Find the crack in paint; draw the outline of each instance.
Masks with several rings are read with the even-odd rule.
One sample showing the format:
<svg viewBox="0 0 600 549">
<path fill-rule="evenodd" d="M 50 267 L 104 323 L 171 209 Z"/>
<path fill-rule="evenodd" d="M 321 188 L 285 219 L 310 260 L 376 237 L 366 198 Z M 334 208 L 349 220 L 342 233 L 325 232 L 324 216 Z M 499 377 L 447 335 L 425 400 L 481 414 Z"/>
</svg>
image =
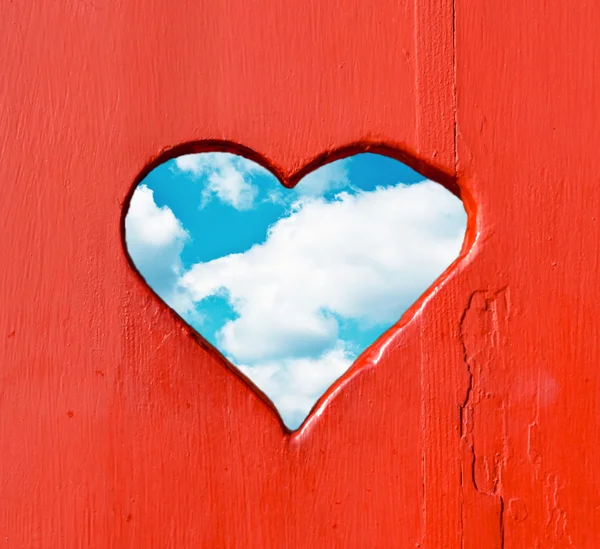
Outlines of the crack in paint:
<svg viewBox="0 0 600 549">
<path fill-rule="evenodd" d="M 506 429 L 504 417 L 504 405 L 501 400 L 497 405 L 497 409 L 501 411 L 501 449 L 493 454 L 491 465 L 485 453 L 481 456 L 477 453 L 475 441 L 475 413 L 477 409 L 493 399 L 497 396 L 484 391 L 482 376 L 485 366 L 489 366 L 494 356 L 489 356 L 498 345 L 500 340 L 501 325 L 507 321 L 509 306 L 507 286 L 493 292 L 482 290 L 473 291 L 459 321 L 459 335 L 467 377 L 467 381 L 464 399 L 459 405 L 460 436 L 470 456 L 470 479 L 476 492 L 497 498 L 499 503 L 498 520 L 499 548 L 505 548 L 505 503 L 502 491 L 501 477 L 506 461 Z M 464 514 L 465 462 L 461 468 L 461 531 L 464 526 Z M 483 486 L 478 480 L 478 465 L 483 475 Z M 464 531 L 461 537 L 461 547 L 464 547 Z M 498 313 L 504 313 L 501 319 Z M 474 322 L 467 321 L 474 318 Z"/>
<path fill-rule="evenodd" d="M 527 450 L 527 456 L 532 467 L 535 481 L 542 484 L 543 509 L 547 517 L 541 533 L 544 543 L 551 544 L 554 548 L 558 543 L 561 548 L 570 549 L 575 547 L 571 536 L 568 532 L 568 523 L 566 510 L 559 503 L 559 493 L 561 488 L 558 473 L 554 471 L 543 471 L 543 432 L 540 426 L 540 404 L 541 370 L 538 370 L 537 396 L 534 416 L 528 427 Z"/>
</svg>

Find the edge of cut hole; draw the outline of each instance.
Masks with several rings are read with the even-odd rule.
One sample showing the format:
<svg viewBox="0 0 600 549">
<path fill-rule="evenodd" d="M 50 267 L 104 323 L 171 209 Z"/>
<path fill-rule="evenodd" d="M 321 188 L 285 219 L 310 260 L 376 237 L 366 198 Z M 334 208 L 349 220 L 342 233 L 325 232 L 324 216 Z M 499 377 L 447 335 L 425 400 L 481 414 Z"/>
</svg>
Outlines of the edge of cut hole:
<svg viewBox="0 0 600 549">
<path fill-rule="evenodd" d="M 120 226 L 121 244 L 129 265 L 153 295 L 183 326 L 191 338 L 241 380 L 275 415 L 284 435 L 298 442 L 324 412 L 328 404 L 354 377 L 368 368 L 375 368 L 388 345 L 424 308 L 450 276 L 471 252 L 477 239 L 477 206 L 469 190 L 459 185 L 457 177 L 441 171 L 405 151 L 382 142 L 355 142 L 322 153 L 297 170 L 287 174 L 272 161 L 250 148 L 233 142 L 218 140 L 206 140 L 185 143 L 165 148 L 145 165 L 129 188 L 121 207 Z M 284 187 L 292 189 L 309 174 L 330 163 L 362 153 L 373 153 L 393 159 L 405 165 L 425 178 L 443 186 L 461 201 L 467 216 L 467 223 L 460 253 L 433 282 L 396 321 L 359 354 L 349 368 L 333 382 L 315 403 L 298 428 L 293 430 L 286 426 L 274 403 L 257 385 L 225 357 L 222 352 L 190 325 L 156 293 L 143 276 L 133 261 L 127 247 L 125 225 L 133 194 L 144 178 L 156 168 L 168 161 L 184 155 L 210 153 L 210 152 L 227 153 L 240 156 L 257 164 L 270 172 Z"/>
</svg>

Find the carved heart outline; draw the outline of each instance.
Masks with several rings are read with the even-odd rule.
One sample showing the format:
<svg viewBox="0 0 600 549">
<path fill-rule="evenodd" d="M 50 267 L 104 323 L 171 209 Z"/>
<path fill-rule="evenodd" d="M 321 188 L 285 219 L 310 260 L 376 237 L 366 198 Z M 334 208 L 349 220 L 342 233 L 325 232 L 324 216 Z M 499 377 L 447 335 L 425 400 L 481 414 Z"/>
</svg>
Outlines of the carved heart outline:
<svg viewBox="0 0 600 549">
<path fill-rule="evenodd" d="M 396 147 L 380 142 L 362 141 L 348 144 L 322 153 L 296 170 L 287 173 L 274 162 L 248 147 L 224 140 L 201 140 L 164 148 L 146 164 L 134 180 L 122 204 L 120 223 L 121 245 L 130 267 L 163 307 L 181 323 L 189 335 L 207 352 L 241 380 L 248 390 L 254 392 L 276 417 L 284 435 L 298 439 L 323 412 L 329 401 L 336 397 L 354 377 L 368 368 L 376 367 L 386 348 L 418 314 L 422 313 L 426 305 L 452 273 L 463 263 L 473 248 L 477 238 L 477 215 L 476 203 L 469 190 L 459 185 L 457 177 L 434 168 L 425 162 Z M 257 164 L 269 171 L 283 187 L 291 190 L 307 175 L 329 163 L 362 153 L 374 153 L 399 161 L 428 179 L 440 184 L 462 201 L 467 217 L 467 225 L 460 253 L 400 317 L 397 321 L 380 335 L 360 354 L 346 371 L 332 383 L 312 407 L 308 414 L 296 430 L 291 430 L 284 422 L 277 408 L 268 396 L 249 378 L 225 357 L 222 352 L 191 326 L 152 289 L 145 280 L 129 254 L 126 243 L 125 221 L 133 194 L 140 183 L 150 172 L 163 163 L 183 155 L 208 153 L 210 152 L 228 153 L 240 156 Z"/>
</svg>

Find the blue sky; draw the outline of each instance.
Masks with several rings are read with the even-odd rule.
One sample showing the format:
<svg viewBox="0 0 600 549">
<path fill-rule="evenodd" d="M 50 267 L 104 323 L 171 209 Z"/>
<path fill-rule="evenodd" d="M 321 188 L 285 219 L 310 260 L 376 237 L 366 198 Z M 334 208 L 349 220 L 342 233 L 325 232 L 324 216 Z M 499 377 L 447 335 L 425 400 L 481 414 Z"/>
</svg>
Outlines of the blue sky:
<svg viewBox="0 0 600 549">
<path fill-rule="evenodd" d="M 306 176 L 293 190 L 285 189 L 271 173 L 245 158 L 225 153 L 186 155 L 157 166 L 135 190 L 126 219 L 126 240 L 129 253 L 146 281 L 161 297 L 251 379 L 273 400 L 288 428 L 297 428 L 319 397 L 379 335 L 400 319 L 401 315 L 459 254 L 466 226 L 466 216 L 461 202 L 438 184 L 428 181 L 406 166 L 388 157 L 365 153 L 330 163 Z"/>
</svg>

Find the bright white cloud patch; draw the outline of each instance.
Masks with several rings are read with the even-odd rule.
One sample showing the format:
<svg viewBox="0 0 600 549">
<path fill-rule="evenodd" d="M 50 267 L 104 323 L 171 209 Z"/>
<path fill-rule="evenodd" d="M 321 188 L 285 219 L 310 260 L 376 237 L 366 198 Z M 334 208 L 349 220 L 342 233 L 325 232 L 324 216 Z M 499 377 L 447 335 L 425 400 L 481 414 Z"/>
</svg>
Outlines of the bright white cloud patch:
<svg viewBox="0 0 600 549">
<path fill-rule="evenodd" d="M 354 356 L 345 350 L 341 344 L 316 358 L 289 358 L 274 362 L 261 363 L 250 366 L 239 366 L 240 370 L 250 378 L 272 401 L 289 427 L 293 429 L 298 428 L 310 410 L 327 388 L 349 368 L 354 360 Z"/>
<path fill-rule="evenodd" d="M 400 185 L 355 195 L 341 194 L 332 203 L 320 198 L 302 201 L 292 213 L 271 227 L 266 241 L 242 254 L 231 255 L 194 266 L 181 278 L 180 285 L 196 303 L 219 291 L 226 291 L 238 317 L 226 323 L 218 336 L 222 349 L 237 363 L 249 364 L 280 359 L 288 355 L 311 356 L 336 346 L 339 316 L 373 324 L 395 322 L 421 292 L 430 285 L 458 254 L 463 238 L 465 214 L 459 201 L 438 184 L 426 182 L 409 186 Z"/>
<path fill-rule="evenodd" d="M 258 193 L 258 187 L 252 182 L 255 175 L 269 173 L 266 169 L 256 163 L 236 155 L 225 153 L 204 153 L 184 155 L 175 159 L 175 166 L 183 172 L 190 173 L 197 177 L 207 176 L 207 183 L 202 192 L 202 208 L 210 200 L 216 197 L 223 202 L 239 210 L 248 210 L 254 206 Z M 349 184 L 347 165 L 347 160 L 343 159 L 323 166 L 319 169 L 308 174 L 295 189 L 296 196 L 307 197 L 319 197 L 328 192 L 343 188 Z M 290 197 L 290 192 L 282 188 L 276 188 L 270 192 L 267 200 L 273 202 L 287 202 Z"/>
<path fill-rule="evenodd" d="M 173 247 L 176 243 L 179 250 L 183 241 L 189 236 L 168 206 L 158 207 L 155 203 L 152 190 L 141 184 L 132 197 L 126 221 L 127 236 L 133 243 L 141 248 L 148 249 L 166 248 Z"/>
<path fill-rule="evenodd" d="M 341 160 L 327 164 L 319 169 L 310 173 L 302 179 L 296 188 L 296 192 L 301 196 L 311 196 L 316 197 L 321 196 L 328 192 L 346 187 L 349 183 L 347 165 L 347 160 Z"/>
<path fill-rule="evenodd" d="M 196 176 L 207 175 L 207 183 L 202 192 L 202 206 L 215 197 L 227 204 L 239 210 L 246 210 L 252 208 L 258 193 L 258 189 L 252 182 L 253 174 L 266 171 L 261 166 L 242 157 L 236 155 L 224 153 L 188 154 L 177 158 L 175 162 L 178 169 Z"/>
<path fill-rule="evenodd" d="M 182 274 L 183 268 L 180 256 L 186 242 L 191 238 L 168 206 L 158 207 L 155 202 L 152 190 L 142 184 L 134 192 L 125 221 L 127 247 L 134 263 L 149 285 L 173 307 L 180 312 L 190 311 L 193 305 L 188 295 L 177 290 L 177 281 Z"/>
</svg>

